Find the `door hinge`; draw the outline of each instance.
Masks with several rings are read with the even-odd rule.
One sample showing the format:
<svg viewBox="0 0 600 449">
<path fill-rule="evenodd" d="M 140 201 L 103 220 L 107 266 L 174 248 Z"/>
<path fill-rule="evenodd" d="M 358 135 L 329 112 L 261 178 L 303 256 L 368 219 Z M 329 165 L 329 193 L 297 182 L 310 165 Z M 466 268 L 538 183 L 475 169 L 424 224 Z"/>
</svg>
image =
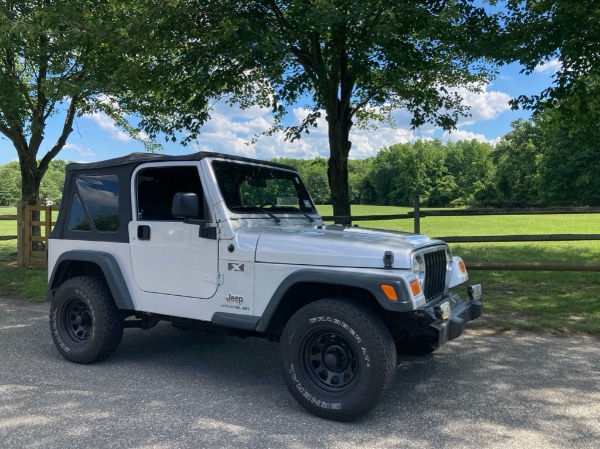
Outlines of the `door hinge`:
<svg viewBox="0 0 600 449">
<path fill-rule="evenodd" d="M 224 281 L 224 275 L 220 273 L 212 273 L 208 274 L 204 274 L 201 279 L 205 282 L 218 285 L 222 285 Z"/>
</svg>

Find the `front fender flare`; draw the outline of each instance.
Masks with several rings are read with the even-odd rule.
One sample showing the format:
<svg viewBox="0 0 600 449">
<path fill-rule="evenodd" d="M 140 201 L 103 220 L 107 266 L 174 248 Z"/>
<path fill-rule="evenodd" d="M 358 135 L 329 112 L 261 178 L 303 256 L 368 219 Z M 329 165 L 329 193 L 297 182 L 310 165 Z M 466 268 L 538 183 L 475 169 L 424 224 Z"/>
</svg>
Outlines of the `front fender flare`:
<svg viewBox="0 0 600 449">
<path fill-rule="evenodd" d="M 284 279 L 275 292 L 257 324 L 256 331 L 261 332 L 266 331 L 279 306 L 290 288 L 299 283 L 317 283 L 338 285 L 344 287 L 354 287 L 363 289 L 371 293 L 383 309 L 395 312 L 405 312 L 414 310 L 414 304 L 405 282 L 400 278 L 393 279 L 388 276 L 380 276 L 364 273 L 336 272 L 307 269 L 294 272 Z M 394 285 L 398 296 L 398 301 L 390 301 L 385 295 L 381 288 L 382 284 Z"/>
</svg>

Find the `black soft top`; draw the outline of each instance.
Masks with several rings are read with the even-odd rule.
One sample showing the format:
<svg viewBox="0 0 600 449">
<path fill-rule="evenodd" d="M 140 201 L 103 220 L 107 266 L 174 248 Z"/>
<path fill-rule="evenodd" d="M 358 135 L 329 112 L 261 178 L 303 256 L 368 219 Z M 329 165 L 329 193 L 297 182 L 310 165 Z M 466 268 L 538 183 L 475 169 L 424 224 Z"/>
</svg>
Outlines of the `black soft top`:
<svg viewBox="0 0 600 449">
<path fill-rule="evenodd" d="M 183 155 L 173 155 L 149 153 L 141 153 L 139 152 L 116 158 L 96 162 L 86 163 L 71 163 L 67 165 L 66 171 L 87 170 L 94 170 L 129 165 L 137 166 L 143 163 L 154 162 L 189 161 L 198 161 L 208 157 L 230 160 L 249 163 L 258 163 L 285 169 L 290 169 L 296 171 L 293 167 L 286 165 L 273 162 L 259 160 L 238 156 L 206 151 L 202 151 Z"/>
<path fill-rule="evenodd" d="M 58 219 L 50 237 L 54 239 L 64 239 L 123 243 L 129 243 L 128 223 L 132 220 L 131 187 L 131 177 L 137 166 L 145 163 L 158 162 L 193 162 L 208 158 L 222 159 L 239 162 L 265 165 L 278 168 L 296 171 L 293 167 L 271 162 L 205 151 L 178 156 L 162 154 L 142 153 L 134 153 L 120 157 L 92 163 L 72 163 L 67 165 L 63 195 Z M 95 229 L 84 232 L 70 229 L 68 223 L 73 201 L 78 191 L 76 184 L 76 179 L 81 176 L 107 176 L 105 175 L 116 176 L 118 180 L 118 191 L 119 225 L 116 232 L 100 232 Z"/>
</svg>

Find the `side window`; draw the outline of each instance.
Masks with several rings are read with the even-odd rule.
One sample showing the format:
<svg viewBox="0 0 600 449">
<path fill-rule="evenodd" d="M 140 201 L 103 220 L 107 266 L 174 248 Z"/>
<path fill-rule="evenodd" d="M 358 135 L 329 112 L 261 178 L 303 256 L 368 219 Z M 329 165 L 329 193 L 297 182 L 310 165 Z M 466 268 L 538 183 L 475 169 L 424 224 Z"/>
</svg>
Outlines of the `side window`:
<svg viewBox="0 0 600 449">
<path fill-rule="evenodd" d="M 79 176 L 76 181 L 79 193 L 83 202 L 84 207 L 90 215 L 94 225 L 97 230 L 103 232 L 116 232 L 119 227 L 119 185 L 117 176 L 113 175 L 104 175 L 100 176 Z M 83 206 L 80 203 L 79 207 Z"/>
<path fill-rule="evenodd" d="M 144 169 L 139 172 L 136 179 L 137 195 L 137 208 L 138 220 L 147 221 L 178 221 L 182 219 L 172 216 L 172 203 L 174 195 L 179 192 L 185 192 L 196 193 L 199 197 L 201 206 L 199 219 L 205 219 L 203 194 L 197 166 L 172 166 L 170 167 L 153 167 Z"/>
<path fill-rule="evenodd" d="M 74 194 L 72 202 L 68 225 L 71 230 L 78 231 L 91 231 L 91 221 L 87 213 L 84 209 L 82 204 L 77 194 Z"/>
</svg>

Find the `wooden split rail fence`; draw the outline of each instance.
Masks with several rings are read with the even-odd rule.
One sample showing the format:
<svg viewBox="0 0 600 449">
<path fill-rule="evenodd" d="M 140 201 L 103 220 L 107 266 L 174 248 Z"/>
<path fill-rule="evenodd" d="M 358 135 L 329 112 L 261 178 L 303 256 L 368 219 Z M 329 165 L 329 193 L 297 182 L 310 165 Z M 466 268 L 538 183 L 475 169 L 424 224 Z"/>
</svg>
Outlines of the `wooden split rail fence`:
<svg viewBox="0 0 600 449">
<path fill-rule="evenodd" d="M 59 208 L 54 206 L 30 206 L 19 203 L 17 206 L 17 215 L 1 215 L 0 220 L 17 220 L 17 235 L 0 236 L 0 241 L 12 240 L 17 239 L 17 263 L 19 267 L 43 267 L 47 266 L 47 258 L 48 238 L 55 223 L 53 219 L 53 213 L 58 212 Z"/>
<path fill-rule="evenodd" d="M 36 206 L 18 205 L 16 215 L 0 215 L 0 220 L 17 220 L 17 235 L 0 236 L 0 241 L 14 239 L 18 240 L 17 262 L 20 267 L 42 267 L 47 265 L 47 257 L 48 237 L 54 225 L 53 214 L 60 208 L 52 206 Z M 422 217 L 460 216 L 523 215 L 568 214 L 600 214 L 600 208 L 575 208 L 481 209 L 447 210 L 421 210 L 419 200 L 415 198 L 414 210 L 404 214 L 356 216 L 346 217 L 324 216 L 324 221 L 352 220 L 351 222 L 408 219 L 414 220 L 414 233 L 420 233 L 420 225 Z M 563 241 L 586 241 L 600 240 L 600 234 L 549 234 L 545 235 L 507 235 L 485 236 L 444 236 L 436 237 L 449 243 L 498 242 L 540 242 Z M 514 263 L 470 262 L 468 268 L 476 270 L 524 270 L 547 271 L 600 271 L 600 263 Z"/>
<path fill-rule="evenodd" d="M 421 217 L 454 217 L 477 216 L 510 215 L 538 215 L 561 214 L 600 214 L 600 208 L 586 207 L 542 208 L 468 209 L 442 210 L 421 210 L 419 197 L 414 198 L 414 209 L 404 214 L 356 216 L 323 216 L 324 221 L 349 221 L 353 222 L 387 220 L 412 219 L 414 223 L 413 229 L 415 233 L 420 233 Z M 600 240 L 600 234 L 546 234 L 544 235 L 505 235 L 483 236 L 440 236 L 435 238 L 451 243 L 477 243 L 486 242 L 490 243 L 509 242 L 540 242 L 563 241 L 589 241 Z M 469 268 L 475 270 L 499 270 L 556 271 L 591 271 L 600 272 L 600 263 L 503 263 L 481 262 L 466 262 Z"/>
</svg>

